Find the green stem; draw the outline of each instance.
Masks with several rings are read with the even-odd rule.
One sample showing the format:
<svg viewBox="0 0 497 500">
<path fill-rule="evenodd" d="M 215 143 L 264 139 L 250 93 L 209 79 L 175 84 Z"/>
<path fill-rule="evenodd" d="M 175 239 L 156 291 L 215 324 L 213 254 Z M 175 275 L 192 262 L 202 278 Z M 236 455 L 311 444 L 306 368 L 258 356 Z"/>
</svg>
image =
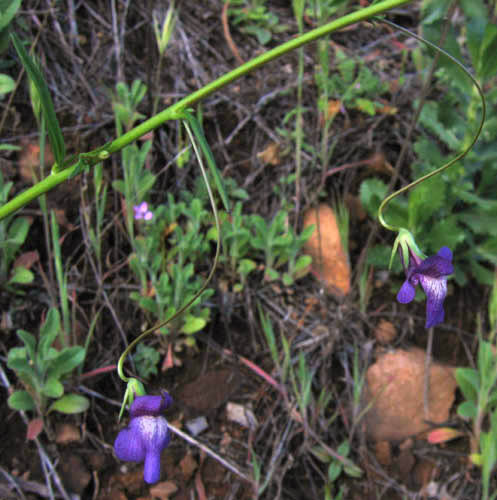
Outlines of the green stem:
<svg viewBox="0 0 497 500">
<path fill-rule="evenodd" d="M 160 126 L 168 120 L 180 119 L 183 111 L 215 92 L 230 84 L 239 78 L 267 63 L 289 52 L 328 34 L 348 26 L 381 14 L 388 10 L 408 3 L 413 0 L 386 0 L 342 17 L 299 37 L 289 41 L 255 58 L 194 92 L 103 147 L 85 154 L 84 156 L 88 165 L 92 166 L 144 135 Z M 9 202 L 0 207 L 0 220 L 24 206 L 34 199 L 45 193 L 79 172 L 80 166 L 79 162 L 59 172 L 54 172 L 46 179 L 19 195 Z"/>
<path fill-rule="evenodd" d="M 434 176 L 439 174 L 463 158 L 472 148 L 478 139 L 484 124 L 486 116 L 486 104 L 482 88 L 466 67 L 454 57 L 444 50 L 431 42 L 413 33 L 408 30 L 388 21 L 383 19 L 382 22 L 387 24 L 414 38 L 430 47 L 449 58 L 453 62 L 461 68 L 471 80 L 475 87 L 482 103 L 482 111 L 480 124 L 474 136 L 467 146 L 455 157 L 444 165 L 414 181 L 391 194 L 383 200 L 378 210 L 378 218 L 383 227 L 397 233 L 401 228 L 389 224 L 384 220 L 383 213 L 387 205 L 392 199 L 401 194 Z"/>
<path fill-rule="evenodd" d="M 220 252 L 221 242 L 221 231 L 219 218 L 213 194 L 210 186 L 205 168 L 203 164 L 201 153 L 198 147 L 189 124 L 185 118 L 184 124 L 192 144 L 199 163 L 204 182 L 205 182 L 209 198 L 214 215 L 217 233 L 217 240 L 216 251 L 213 264 L 208 276 L 200 289 L 190 301 L 189 301 L 168 319 L 155 325 L 144 332 L 131 342 L 120 357 L 117 368 L 118 374 L 123 381 L 127 383 L 130 379 L 124 375 L 123 369 L 124 361 L 131 350 L 142 340 L 147 336 L 153 333 L 160 328 L 172 322 L 193 304 L 203 292 L 210 282 L 216 269 Z"/>
</svg>

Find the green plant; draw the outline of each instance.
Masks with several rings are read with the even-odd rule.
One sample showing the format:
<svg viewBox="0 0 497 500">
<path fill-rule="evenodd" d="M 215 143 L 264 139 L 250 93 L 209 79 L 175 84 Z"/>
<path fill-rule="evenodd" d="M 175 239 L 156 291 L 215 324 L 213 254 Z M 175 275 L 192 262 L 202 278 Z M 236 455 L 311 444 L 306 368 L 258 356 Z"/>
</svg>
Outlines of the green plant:
<svg viewBox="0 0 497 500">
<path fill-rule="evenodd" d="M 472 453 L 471 458 L 474 463 L 482 468 L 483 492 L 483 499 L 487 500 L 489 496 L 490 475 L 497 462 L 497 363 L 494 345 L 480 338 L 476 368 L 458 368 L 455 373 L 457 382 L 461 391 L 464 395 L 465 401 L 458 406 L 457 411 L 458 415 L 465 419 L 472 421 Z M 490 425 L 487 433 L 483 431 L 484 419 L 488 417 Z M 497 492 L 491 497 L 497 498 Z"/>
<path fill-rule="evenodd" d="M 26 240 L 31 222 L 27 217 L 10 216 L 0 221 L 0 282 L 2 286 L 9 290 L 19 294 L 23 293 L 17 285 L 31 283 L 34 278 L 33 272 L 21 266 L 12 267 L 15 259 L 19 250 Z M 13 184 L 12 182 L 4 183 L 3 175 L 0 171 L 0 204 L 4 204 L 8 200 L 8 196 Z"/>
<path fill-rule="evenodd" d="M 265 45 L 271 40 L 272 34 L 286 31 L 288 27 L 280 23 L 278 17 L 273 13 L 269 11 L 265 5 L 266 0 L 230 0 L 230 4 L 229 15 L 233 17 L 233 24 L 240 27 L 242 32 L 256 37 L 261 45 Z"/>
<path fill-rule="evenodd" d="M 203 226 L 211 220 L 200 199 L 195 198 L 188 204 L 182 201 L 177 202 L 169 192 L 167 204 L 159 206 L 153 213 L 153 224 L 144 223 L 141 227 L 142 234 L 135 237 L 134 245 L 135 250 L 129 261 L 130 267 L 141 283 L 141 292 L 131 292 L 131 298 L 136 301 L 142 309 L 153 314 L 156 320 L 163 321 L 170 317 L 192 298 L 200 287 L 202 280 L 194 271 L 208 256 L 211 247 L 202 233 Z M 192 335 L 205 327 L 209 317 L 209 309 L 201 305 L 214 291 L 208 288 L 193 305 L 189 312 L 173 323 L 170 328 L 176 332 L 189 336 L 188 343 L 194 343 Z M 162 328 L 163 333 L 169 333 L 169 328 Z"/>
<path fill-rule="evenodd" d="M 160 355 L 158 351 L 152 347 L 143 344 L 139 344 L 137 348 L 136 353 L 134 356 L 134 360 L 139 376 L 144 379 L 148 379 L 151 375 L 155 375 L 158 373 L 157 366 L 160 360 Z"/>
<path fill-rule="evenodd" d="M 63 383 L 66 377 L 85 361 L 85 349 L 79 346 L 67 347 L 56 349 L 53 345 L 61 333 L 61 326 L 59 312 L 53 308 L 48 311 L 45 321 L 40 328 L 38 339 L 32 334 L 24 330 L 18 330 L 17 334 L 25 347 L 17 347 L 9 349 L 7 366 L 14 371 L 24 387 L 24 390 L 16 390 L 8 399 L 8 403 L 11 408 L 17 410 L 34 411 L 41 416 L 46 415 L 53 411 L 64 413 L 77 413 L 85 411 L 89 406 L 89 402 L 85 397 L 75 394 L 64 394 L 65 390 Z"/>
<path fill-rule="evenodd" d="M 9 36 L 10 26 L 15 16 L 21 5 L 21 0 L 4 0 L 0 6 L 0 54 L 3 54 L 7 50 L 9 43 L 8 34 Z M 12 92 L 15 87 L 15 82 L 11 77 L 2 73 L 0 75 L 0 101 L 8 93 Z M 5 144 L 0 146 L 0 150 L 5 150 L 14 148 L 14 146 Z"/>
<path fill-rule="evenodd" d="M 409 193 L 408 201 L 393 200 L 389 207 L 388 216 L 396 226 L 407 225 L 427 253 L 436 253 L 444 244 L 454 250 L 455 270 L 454 280 L 460 285 L 466 284 L 471 276 L 481 283 L 491 285 L 494 276 L 488 264 L 497 264 L 497 233 L 495 223 L 497 208 L 494 180 L 497 174 L 497 153 L 494 146 L 497 135 L 497 91 L 490 83 L 497 75 L 497 29 L 490 19 L 489 7 L 479 0 L 461 2 L 463 22 L 450 24 L 445 43 L 447 50 L 457 58 L 461 59 L 466 49 L 476 77 L 482 84 L 487 102 L 488 115 L 479 140 L 471 151 L 453 167 L 421 184 Z M 469 145 L 482 111 L 479 93 L 461 69 L 445 56 L 441 56 L 436 73 L 435 87 L 442 93 L 438 99 L 425 101 L 419 120 L 423 133 L 414 142 L 414 150 L 418 158 L 412 167 L 413 178 L 423 175 Z M 422 30 L 427 39 L 438 43 L 450 2 L 424 1 Z M 364 182 L 360 193 L 386 191 L 384 184 L 372 179 Z M 419 49 L 414 52 L 414 59 L 420 71 L 424 61 L 424 51 Z"/>
<path fill-rule="evenodd" d="M 265 266 L 265 278 L 269 280 L 274 280 L 280 278 L 280 271 L 277 270 L 284 264 L 288 264 L 288 271 L 282 273 L 282 278 L 285 285 L 290 285 L 308 267 L 311 262 L 311 257 L 306 255 L 298 256 L 299 252 L 314 230 L 313 226 L 306 228 L 300 235 L 296 235 L 293 229 L 287 225 L 288 215 L 285 211 L 279 211 L 270 223 L 266 222 L 260 215 L 251 215 L 251 223 L 253 230 L 253 236 L 251 240 L 251 245 L 256 249 L 263 253 Z"/>
<path fill-rule="evenodd" d="M 330 98 L 337 100 L 346 108 L 353 108 L 372 116 L 376 114 L 377 109 L 384 106 L 375 99 L 388 91 L 388 85 L 380 80 L 361 60 L 344 53 L 341 49 L 335 48 L 335 65 L 337 71 L 330 73 L 329 64 L 323 56 L 328 55 L 326 50 L 320 58 L 322 70 L 315 73 L 315 80 L 320 95 L 319 106 L 320 111 L 330 120 L 328 108 Z"/>
<path fill-rule="evenodd" d="M 112 187 L 123 195 L 126 202 L 126 225 L 131 241 L 133 241 L 134 232 L 133 213 L 133 206 L 139 205 L 146 197 L 155 182 L 156 178 L 151 171 L 145 168 L 148 155 L 152 146 L 152 140 L 147 140 L 140 146 L 135 143 L 124 147 L 121 152 L 121 160 L 123 172 L 123 180 L 113 180 Z M 126 84 L 121 82 L 116 85 L 116 92 L 113 96 L 113 106 L 117 132 L 122 135 L 123 130 L 128 130 L 132 128 L 135 121 L 143 117 L 137 110 L 147 91 L 147 87 L 140 80 L 135 80 L 130 89 Z"/>
</svg>

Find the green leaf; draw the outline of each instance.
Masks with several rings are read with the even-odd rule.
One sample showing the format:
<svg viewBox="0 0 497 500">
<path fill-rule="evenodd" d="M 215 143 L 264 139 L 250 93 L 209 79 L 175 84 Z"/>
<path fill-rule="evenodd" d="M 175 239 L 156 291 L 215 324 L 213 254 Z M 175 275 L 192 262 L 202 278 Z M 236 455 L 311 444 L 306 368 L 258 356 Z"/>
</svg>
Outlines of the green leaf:
<svg viewBox="0 0 497 500">
<path fill-rule="evenodd" d="M 382 201 L 387 194 L 388 188 L 384 182 L 378 179 L 372 178 L 373 179 L 368 179 L 362 182 L 360 188 L 360 201 L 371 217 L 376 218 L 378 209 Z"/>
<path fill-rule="evenodd" d="M 64 392 L 64 388 L 62 383 L 58 380 L 53 378 L 49 378 L 45 383 L 42 389 L 43 395 L 52 398 L 60 398 Z"/>
<path fill-rule="evenodd" d="M 24 217 L 20 217 L 15 219 L 10 225 L 8 231 L 8 241 L 15 245 L 19 247 L 24 243 L 28 233 L 30 225 L 30 221 Z"/>
<path fill-rule="evenodd" d="M 25 284 L 32 283 L 34 279 L 34 274 L 29 270 L 23 267 L 15 267 L 13 273 L 7 284 Z"/>
<path fill-rule="evenodd" d="M 329 481 L 333 483 L 340 475 L 342 471 L 342 467 L 341 463 L 337 461 L 333 461 L 330 465 L 328 469 L 328 477 Z"/>
<path fill-rule="evenodd" d="M 457 410 L 457 414 L 464 419 L 473 420 L 476 418 L 477 414 L 477 410 L 475 404 L 471 401 L 465 401 L 458 406 Z"/>
<path fill-rule="evenodd" d="M 367 257 L 367 264 L 371 265 L 379 269 L 388 269 L 391 255 L 391 247 L 384 245 L 375 245 L 368 250 Z M 394 258 L 391 270 L 392 270 L 392 273 L 398 273 L 402 271 L 402 266 L 400 258 Z"/>
<path fill-rule="evenodd" d="M 296 273 L 307 268 L 312 262 L 312 257 L 308 255 L 302 255 L 297 259 L 294 270 Z"/>
<path fill-rule="evenodd" d="M 497 225 L 495 222 L 497 218 L 497 214 L 493 213 L 485 213 L 481 210 L 478 209 L 474 210 L 469 210 L 459 213 L 458 214 L 458 219 L 462 221 L 473 233 L 484 235 L 497 236 Z"/>
<path fill-rule="evenodd" d="M 0 151 L 19 151 L 22 149 L 18 146 L 17 146 L 9 144 L 1 144 L 0 147 Z"/>
<path fill-rule="evenodd" d="M 125 185 L 123 180 L 114 180 L 112 183 L 112 188 L 122 194 L 125 194 Z"/>
<path fill-rule="evenodd" d="M 60 314 L 56 308 L 50 308 L 47 314 L 45 321 L 40 329 L 39 354 L 42 361 L 48 357 L 49 349 L 52 345 L 55 340 L 61 329 L 60 318 Z"/>
<path fill-rule="evenodd" d="M 489 22 L 486 27 L 482 43 L 481 44 L 479 52 L 480 54 L 477 69 L 477 74 L 480 79 L 484 81 L 496 75 L 497 73 L 497 26 Z"/>
<path fill-rule="evenodd" d="M 408 227 L 414 229 L 421 223 L 426 221 L 443 206 L 446 198 L 445 194 L 446 190 L 446 184 L 440 176 L 436 176 L 423 182 L 410 191 L 408 201 Z"/>
<path fill-rule="evenodd" d="M 361 111 L 373 117 L 376 113 L 375 103 L 368 99 L 362 98 L 356 98 L 355 103 L 356 107 Z"/>
<path fill-rule="evenodd" d="M 53 403 L 49 408 L 48 412 L 57 411 L 61 413 L 67 414 L 71 414 L 80 413 L 86 411 L 89 407 L 89 400 L 85 397 L 80 395 L 74 394 L 69 394 L 64 396 Z"/>
<path fill-rule="evenodd" d="M 63 163 L 65 156 L 65 144 L 60 126 L 56 116 L 52 100 L 45 80 L 38 66 L 25 50 L 19 38 L 12 32 L 11 38 L 15 48 L 28 75 L 38 91 L 43 115 L 45 117 L 47 129 L 54 156 L 58 167 L 62 168 Z"/>
<path fill-rule="evenodd" d="M 239 264 L 238 269 L 238 271 L 242 276 L 246 276 L 256 268 L 256 264 L 253 260 L 247 259 L 242 259 Z"/>
<path fill-rule="evenodd" d="M 11 395 L 9 397 L 7 401 L 9 407 L 15 410 L 22 411 L 34 410 L 36 407 L 35 403 L 32 397 L 28 392 L 23 390 L 24 391 L 16 391 Z"/>
<path fill-rule="evenodd" d="M 5 94 L 11 92 L 15 87 L 15 83 L 13 79 L 7 75 L 3 74 L 0 74 L 0 94 Z"/>
<path fill-rule="evenodd" d="M 185 112 L 184 115 L 187 122 L 190 126 L 194 135 L 197 140 L 207 162 L 223 204 L 226 211 L 230 213 L 230 203 L 225 191 L 223 182 L 216 165 L 213 155 L 200 125 L 195 116 L 189 112 Z"/>
<path fill-rule="evenodd" d="M 14 17 L 21 5 L 21 0 L 0 0 L 0 31 L 4 30 L 10 23 Z"/>
<path fill-rule="evenodd" d="M 16 333 L 18 337 L 22 340 L 26 348 L 26 351 L 30 359 L 34 362 L 36 354 L 36 340 L 34 336 L 30 333 L 24 330 L 20 329 Z"/>
<path fill-rule="evenodd" d="M 437 102 L 431 101 L 427 101 L 423 107 L 420 116 L 420 123 L 447 145 L 452 150 L 456 150 L 460 148 L 460 141 L 455 134 L 453 129 L 448 127 L 440 121 L 439 114 L 439 106 Z"/>
<path fill-rule="evenodd" d="M 457 216 L 452 215 L 447 217 L 446 217 L 438 223 L 434 223 L 426 236 L 426 241 L 430 243 L 431 248 L 437 251 L 443 246 L 448 246 L 453 252 L 458 245 L 466 240 L 466 231 L 459 225 Z"/>
<path fill-rule="evenodd" d="M 480 382 L 479 375 L 477 371 L 471 368 L 457 368 L 455 372 L 455 377 L 460 389 L 467 400 L 475 402 L 478 400 L 478 394 L 480 387 Z"/>
<path fill-rule="evenodd" d="M 197 332 L 203 329 L 207 323 L 205 319 L 188 314 L 187 314 L 184 319 L 185 322 L 183 326 L 180 331 L 186 334 L 192 334 Z"/>
<path fill-rule="evenodd" d="M 70 372 L 84 361 L 85 357 L 85 349 L 79 346 L 72 346 L 74 347 L 67 348 L 60 352 L 57 357 L 52 360 L 48 373 L 48 377 L 51 378 L 59 379 L 62 375 Z"/>
</svg>

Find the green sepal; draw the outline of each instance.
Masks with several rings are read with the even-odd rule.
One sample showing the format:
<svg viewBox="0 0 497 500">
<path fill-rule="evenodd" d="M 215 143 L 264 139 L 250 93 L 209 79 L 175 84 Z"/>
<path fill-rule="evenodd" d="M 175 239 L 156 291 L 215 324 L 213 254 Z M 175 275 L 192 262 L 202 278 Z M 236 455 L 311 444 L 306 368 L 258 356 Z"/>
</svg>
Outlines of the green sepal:
<svg viewBox="0 0 497 500">
<path fill-rule="evenodd" d="M 401 252 L 402 252 L 403 265 L 408 266 L 409 260 L 409 249 L 415 254 L 422 259 L 426 258 L 425 254 L 421 251 L 416 243 L 412 234 L 408 230 L 404 228 L 400 228 L 397 236 L 394 242 L 389 264 L 389 269 L 391 269 L 395 255 L 400 244 Z"/>
<path fill-rule="evenodd" d="M 146 392 L 144 386 L 140 381 L 135 378 L 132 378 L 128 381 L 126 390 L 123 399 L 121 407 L 118 418 L 119 422 L 121 419 L 127 404 L 131 405 L 133 403 L 135 396 L 141 396 L 146 395 Z"/>
</svg>

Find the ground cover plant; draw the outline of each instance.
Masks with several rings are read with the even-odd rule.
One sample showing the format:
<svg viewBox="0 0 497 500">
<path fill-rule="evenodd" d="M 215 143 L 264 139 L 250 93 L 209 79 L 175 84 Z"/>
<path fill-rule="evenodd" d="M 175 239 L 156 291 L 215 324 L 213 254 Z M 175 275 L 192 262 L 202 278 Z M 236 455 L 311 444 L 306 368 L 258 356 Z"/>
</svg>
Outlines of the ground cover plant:
<svg viewBox="0 0 497 500">
<path fill-rule="evenodd" d="M 1 447 L 1 497 L 88 498 L 496 498 L 497 488 L 493 475 L 497 454 L 495 329 L 497 313 L 494 226 L 495 93 L 497 40 L 496 11 L 482 2 L 354 2 L 331 0 L 183 2 L 99 2 L 88 4 L 7 1 L 0 9 L 0 39 L 7 40 L 2 55 L 2 169 L 0 179 L 1 379 L 5 396 L 0 410 L 9 431 Z M 390 21 L 421 33 L 427 41 L 405 32 Z"/>
</svg>

